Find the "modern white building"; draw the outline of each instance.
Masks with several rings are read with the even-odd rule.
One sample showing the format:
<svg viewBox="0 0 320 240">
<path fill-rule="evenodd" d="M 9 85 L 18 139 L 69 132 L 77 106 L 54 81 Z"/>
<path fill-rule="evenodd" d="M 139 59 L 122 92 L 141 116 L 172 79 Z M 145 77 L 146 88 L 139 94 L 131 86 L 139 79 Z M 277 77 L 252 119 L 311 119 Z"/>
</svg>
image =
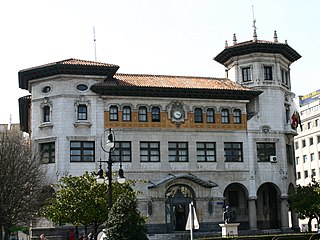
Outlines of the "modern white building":
<svg viewBox="0 0 320 240">
<path fill-rule="evenodd" d="M 312 178 L 316 181 L 320 180 L 319 174 L 320 168 L 320 121 L 320 90 L 317 90 L 306 95 L 297 97 L 295 100 L 299 110 L 301 123 L 301 127 L 298 128 L 298 136 L 295 137 L 295 157 L 297 176 L 297 185 L 305 186 L 312 182 Z M 301 231 L 308 231 L 308 219 L 304 220 L 299 220 Z M 312 230 L 315 231 L 318 229 L 317 221 L 314 219 L 312 222 Z"/>
<path fill-rule="evenodd" d="M 232 213 L 232 221 L 240 223 L 239 230 L 256 231 L 274 229 L 285 232 L 290 231 L 287 199 L 288 193 L 295 188 L 294 139 L 296 132 L 290 125 L 290 113 L 294 107 L 293 100 L 294 95 L 291 91 L 290 70 L 291 64 L 302 57 L 286 43 L 280 43 L 275 32 L 273 41 L 258 40 L 255 32 L 253 40 L 238 43 L 234 34 L 233 44 L 224 48 L 214 59 L 225 66 L 226 78 L 153 75 L 118 73 L 119 66 L 105 63 L 73 59 L 69 59 L 21 70 L 19 74 L 19 87 L 28 90 L 31 95 L 19 99 L 21 122 L 23 129 L 31 134 L 32 140 L 42 152 L 43 162 L 48 165 L 48 183 L 56 182 L 62 177 L 68 175 L 80 175 L 87 171 L 99 171 L 99 159 L 107 159 L 107 154 L 100 148 L 101 135 L 105 129 L 113 128 L 116 138 L 116 148 L 112 155 L 115 160 L 121 159 L 126 178 L 143 180 L 147 183 L 136 186 L 142 193 L 139 197 L 139 207 L 142 214 L 148 215 L 147 224 L 149 233 L 171 233 L 184 231 L 188 213 L 188 205 L 190 201 L 194 202 L 200 226 L 199 232 L 219 232 L 224 206 L 228 206 Z M 298 228 L 298 223 L 296 214 L 291 214 L 292 228 Z M 114 172 L 118 169 L 119 164 L 113 164 Z"/>
</svg>

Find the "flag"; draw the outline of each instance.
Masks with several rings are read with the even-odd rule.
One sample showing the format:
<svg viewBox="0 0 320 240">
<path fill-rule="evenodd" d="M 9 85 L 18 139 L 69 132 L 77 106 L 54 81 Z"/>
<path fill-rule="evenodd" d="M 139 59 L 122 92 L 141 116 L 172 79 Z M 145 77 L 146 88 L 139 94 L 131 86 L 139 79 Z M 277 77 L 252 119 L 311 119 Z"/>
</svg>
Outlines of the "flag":
<svg viewBox="0 0 320 240">
<path fill-rule="evenodd" d="M 195 209 L 193 205 L 193 203 L 192 201 L 189 205 L 189 213 L 186 226 L 186 230 L 197 229 L 199 229 L 199 224 L 196 213 Z"/>
<path fill-rule="evenodd" d="M 302 130 L 302 126 L 300 116 L 298 111 L 294 111 L 291 117 L 291 125 L 292 129 L 295 129 L 296 130 L 299 124 L 300 127 L 301 132 Z"/>
</svg>

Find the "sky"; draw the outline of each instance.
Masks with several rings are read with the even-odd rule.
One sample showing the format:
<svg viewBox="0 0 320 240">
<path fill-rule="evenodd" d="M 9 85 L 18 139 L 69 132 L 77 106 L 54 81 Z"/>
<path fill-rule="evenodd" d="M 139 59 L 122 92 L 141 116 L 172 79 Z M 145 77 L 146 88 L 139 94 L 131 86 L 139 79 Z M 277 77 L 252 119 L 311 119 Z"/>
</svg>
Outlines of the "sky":
<svg viewBox="0 0 320 240">
<path fill-rule="evenodd" d="M 224 49 L 226 39 L 231 46 L 234 32 L 239 42 L 252 40 L 253 32 L 253 19 L 256 18 L 257 35 L 260 40 L 272 41 L 275 29 L 278 35 L 278 41 L 284 43 L 286 39 L 288 44 L 299 53 L 302 57 L 291 65 L 291 77 L 292 91 L 297 95 L 304 95 L 320 89 L 318 82 L 320 71 L 318 56 L 320 56 L 320 31 L 318 26 L 320 22 L 320 1 L 316 0 L 163 0 L 27 0 L 2 0 L 0 4 L 0 63 L 2 85 L 0 89 L 0 123 L 19 123 L 18 98 L 31 94 L 27 91 L 18 88 L 18 72 L 24 69 L 71 58 L 109 63 L 120 66 L 119 73 L 215 77 L 225 77 L 224 67 L 212 59 Z"/>
</svg>

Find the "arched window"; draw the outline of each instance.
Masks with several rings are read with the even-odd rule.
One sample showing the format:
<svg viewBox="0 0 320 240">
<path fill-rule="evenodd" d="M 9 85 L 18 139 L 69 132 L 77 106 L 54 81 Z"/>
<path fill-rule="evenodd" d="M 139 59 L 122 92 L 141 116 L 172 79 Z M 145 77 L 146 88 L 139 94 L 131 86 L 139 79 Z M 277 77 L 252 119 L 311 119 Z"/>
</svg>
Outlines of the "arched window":
<svg viewBox="0 0 320 240">
<path fill-rule="evenodd" d="M 200 108 L 195 108 L 194 113 L 194 122 L 197 123 L 202 123 L 203 121 L 202 109 Z"/>
<path fill-rule="evenodd" d="M 114 106 L 110 106 L 109 113 L 109 117 L 110 121 L 118 121 L 118 107 L 113 105 Z"/>
</svg>

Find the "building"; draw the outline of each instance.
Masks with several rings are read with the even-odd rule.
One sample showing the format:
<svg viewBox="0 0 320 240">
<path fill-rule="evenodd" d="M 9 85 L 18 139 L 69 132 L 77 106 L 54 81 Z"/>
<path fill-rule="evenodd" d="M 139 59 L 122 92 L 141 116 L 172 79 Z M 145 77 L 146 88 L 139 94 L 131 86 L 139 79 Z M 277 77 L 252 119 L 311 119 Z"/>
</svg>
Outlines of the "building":
<svg viewBox="0 0 320 240">
<path fill-rule="evenodd" d="M 80 175 L 87 171 L 97 171 L 99 167 L 99 159 L 107 159 L 107 154 L 101 150 L 101 136 L 105 129 L 113 128 L 116 138 L 116 149 L 113 153 L 113 159 L 121 159 L 126 178 L 148 181 L 136 187 L 144 194 L 139 196 L 139 207 L 142 213 L 148 216 L 147 226 L 150 233 L 171 233 L 184 230 L 188 213 L 188 203 L 194 201 L 201 231 L 206 232 L 221 232 L 218 224 L 222 222 L 223 208 L 227 205 L 232 213 L 232 221 L 240 223 L 239 229 L 251 231 L 277 229 L 284 232 L 290 231 L 289 218 L 293 228 L 299 227 L 296 214 L 288 215 L 287 196 L 295 187 L 294 138 L 296 130 L 291 128 L 290 116 L 293 106 L 290 77 L 290 65 L 301 57 L 297 52 L 286 43 L 279 43 L 275 31 L 273 41 L 258 40 L 255 30 L 253 40 L 238 43 L 235 34 L 231 47 L 226 43 L 225 49 L 213 59 L 225 66 L 227 77 L 223 78 L 129 74 L 117 73 L 119 66 L 110 64 L 73 59 L 69 59 L 19 71 L 19 87 L 28 90 L 31 95 L 20 99 L 21 127 L 31 134 L 32 140 L 43 153 L 43 160 L 48 166 L 48 182 L 56 182 L 62 177 L 68 175 Z"/>
<path fill-rule="evenodd" d="M 312 179 L 319 181 L 320 179 L 319 174 L 320 164 L 319 166 L 320 154 L 320 102 L 319 98 L 320 94 L 320 90 L 318 90 L 306 95 L 297 97 L 295 100 L 299 110 L 300 115 L 301 127 L 298 128 L 298 136 L 295 137 L 295 154 L 297 177 L 297 185 L 305 186 L 312 182 Z M 308 219 L 300 220 L 300 228 L 304 231 L 308 231 Z M 312 230 L 314 231 L 318 230 L 318 224 L 316 220 L 312 220 Z"/>
</svg>

